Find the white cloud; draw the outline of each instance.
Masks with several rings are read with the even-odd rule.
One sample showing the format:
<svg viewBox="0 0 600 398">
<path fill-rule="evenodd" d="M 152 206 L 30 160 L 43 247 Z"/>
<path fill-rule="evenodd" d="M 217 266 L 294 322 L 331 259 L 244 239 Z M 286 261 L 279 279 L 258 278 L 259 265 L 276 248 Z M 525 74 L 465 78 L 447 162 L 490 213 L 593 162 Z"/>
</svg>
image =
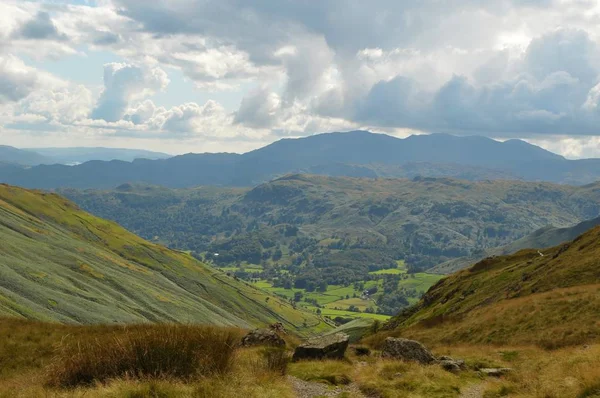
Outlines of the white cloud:
<svg viewBox="0 0 600 398">
<path fill-rule="evenodd" d="M 164 90 L 170 82 L 167 75 L 161 68 L 154 68 L 150 69 L 127 64 L 111 63 L 104 66 L 104 89 L 93 112 L 92 110 L 91 118 L 96 119 L 102 119 L 109 122 L 117 122 L 124 116 L 129 104 L 133 101 L 148 97 L 158 91 Z"/>
<path fill-rule="evenodd" d="M 0 56 L 0 104 L 4 103 L 17 101 L 26 97 L 33 92 L 38 84 L 38 75 L 34 69 L 26 66 L 21 60 L 11 55 L 6 56 Z"/>
</svg>

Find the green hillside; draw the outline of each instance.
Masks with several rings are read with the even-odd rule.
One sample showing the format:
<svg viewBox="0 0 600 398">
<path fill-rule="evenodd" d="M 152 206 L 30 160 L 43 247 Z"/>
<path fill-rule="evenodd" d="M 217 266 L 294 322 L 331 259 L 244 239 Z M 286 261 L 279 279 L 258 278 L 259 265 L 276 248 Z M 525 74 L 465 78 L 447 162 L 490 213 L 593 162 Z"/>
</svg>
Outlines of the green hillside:
<svg viewBox="0 0 600 398">
<path fill-rule="evenodd" d="M 600 225 L 600 217 L 584 221 L 573 226 L 560 228 L 549 226 L 540 229 L 522 238 L 503 246 L 483 250 L 471 256 L 457 258 L 443 263 L 431 268 L 428 272 L 436 274 L 449 274 L 465 268 L 487 257 L 512 254 L 524 249 L 531 248 L 546 249 L 572 240 L 580 235 L 596 226 Z"/>
<path fill-rule="evenodd" d="M 540 254 L 537 249 L 522 250 L 513 255 L 486 259 L 467 269 L 441 280 L 426 293 L 416 307 L 406 310 L 391 321 L 388 327 L 394 329 L 391 334 L 411 337 L 434 343 L 454 343 L 537 344 L 550 348 L 596 341 L 600 339 L 600 227 L 596 227 L 569 243 L 545 250 Z"/>
<path fill-rule="evenodd" d="M 112 222 L 92 216 L 58 195 L 36 192 L 0 184 L 0 315 L 73 323 L 121 323 L 166 321 L 188 323 L 205 323 L 246 327 L 280 321 L 288 328 L 303 333 L 330 329 L 327 325 L 314 315 L 294 309 L 290 304 L 204 265 L 186 253 L 174 251 L 145 241 Z"/>
</svg>

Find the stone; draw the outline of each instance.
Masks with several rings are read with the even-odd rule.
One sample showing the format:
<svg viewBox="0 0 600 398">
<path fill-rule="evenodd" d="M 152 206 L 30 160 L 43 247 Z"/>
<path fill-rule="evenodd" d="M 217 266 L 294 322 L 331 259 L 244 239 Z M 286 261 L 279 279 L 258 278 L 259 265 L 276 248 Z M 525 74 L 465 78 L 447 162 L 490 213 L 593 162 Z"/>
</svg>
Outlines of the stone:
<svg viewBox="0 0 600 398">
<path fill-rule="evenodd" d="M 453 373 L 457 373 L 461 371 L 462 370 L 459 364 L 455 361 L 448 360 L 444 360 L 439 362 L 441 367 L 445 370 Z"/>
<path fill-rule="evenodd" d="M 284 325 L 280 322 L 277 322 L 270 325 L 270 329 L 279 334 L 287 334 L 287 332 L 285 329 Z"/>
<path fill-rule="evenodd" d="M 436 362 L 436 359 L 428 349 L 419 342 L 412 340 L 388 337 L 385 341 L 383 350 L 382 351 L 382 357 L 387 358 L 400 359 L 400 360 L 417 362 L 423 364 L 430 364 Z"/>
<path fill-rule="evenodd" d="M 297 347 L 293 356 L 293 361 L 296 361 L 304 359 L 343 359 L 349 343 L 349 335 L 342 333 L 335 334 L 312 338 L 309 339 L 305 342 Z"/>
<path fill-rule="evenodd" d="M 262 345 L 271 346 L 282 347 L 286 345 L 285 341 L 274 331 L 269 329 L 254 329 L 242 338 L 241 345 L 245 347 L 255 346 Z"/>
<path fill-rule="evenodd" d="M 442 356 L 437 359 L 441 367 L 446 370 L 453 373 L 457 373 L 462 370 L 466 369 L 465 361 L 461 359 L 455 359 L 451 357 L 447 356 Z"/>
<path fill-rule="evenodd" d="M 483 368 L 478 370 L 480 373 L 486 376 L 495 377 L 500 377 L 512 372 L 512 368 Z"/>
</svg>

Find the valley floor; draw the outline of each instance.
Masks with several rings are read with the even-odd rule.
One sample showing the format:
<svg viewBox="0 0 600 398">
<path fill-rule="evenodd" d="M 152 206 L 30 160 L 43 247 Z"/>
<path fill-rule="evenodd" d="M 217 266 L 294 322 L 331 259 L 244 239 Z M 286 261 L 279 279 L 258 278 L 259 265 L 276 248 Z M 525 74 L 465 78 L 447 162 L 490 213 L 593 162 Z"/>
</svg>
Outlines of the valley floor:
<svg viewBox="0 0 600 398">
<path fill-rule="evenodd" d="M 239 349 L 235 352 L 232 369 L 220 376 L 208 375 L 195 377 L 185 382 L 169 379 L 141 381 L 123 378 L 82 387 L 68 388 L 48 387 L 47 382 L 57 348 L 67 336 L 77 336 L 89 339 L 98 339 L 115 328 L 105 327 L 76 327 L 0 319 L 0 397 L 12 398 L 49 397 L 65 398 L 98 397 L 150 397 L 279 398 L 336 396 L 341 397 L 454 397 L 477 398 L 514 397 L 549 398 L 583 398 L 600 397 L 600 344 L 582 345 L 550 351 L 531 346 L 507 347 L 485 345 L 475 346 L 436 346 L 431 349 L 437 355 L 447 355 L 465 360 L 469 370 L 457 374 L 449 373 L 436 365 L 424 366 L 398 361 L 381 359 L 374 350 L 370 356 L 357 357 L 351 346 L 345 361 L 312 361 L 291 363 L 283 373 L 265 361 L 264 348 Z M 477 369 L 491 367 L 508 367 L 514 369 L 508 376 L 496 379 L 482 376 Z"/>
</svg>

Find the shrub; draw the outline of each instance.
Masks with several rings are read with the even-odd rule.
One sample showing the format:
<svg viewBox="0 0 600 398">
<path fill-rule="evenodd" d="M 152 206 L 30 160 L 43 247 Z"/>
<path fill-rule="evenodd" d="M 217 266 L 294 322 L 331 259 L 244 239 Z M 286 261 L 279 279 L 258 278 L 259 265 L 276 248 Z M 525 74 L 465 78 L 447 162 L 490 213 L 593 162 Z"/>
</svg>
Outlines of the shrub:
<svg viewBox="0 0 600 398">
<path fill-rule="evenodd" d="M 82 340 L 65 341 L 58 347 L 56 355 L 48 369 L 48 384 L 57 387 L 70 387 L 90 384 L 116 378 L 134 378 L 139 379 L 168 378 L 187 379 L 199 375 L 213 375 L 224 374 L 230 370 L 239 334 L 237 330 L 206 327 L 171 325 L 142 325 L 122 328 L 104 336 Z"/>
</svg>

